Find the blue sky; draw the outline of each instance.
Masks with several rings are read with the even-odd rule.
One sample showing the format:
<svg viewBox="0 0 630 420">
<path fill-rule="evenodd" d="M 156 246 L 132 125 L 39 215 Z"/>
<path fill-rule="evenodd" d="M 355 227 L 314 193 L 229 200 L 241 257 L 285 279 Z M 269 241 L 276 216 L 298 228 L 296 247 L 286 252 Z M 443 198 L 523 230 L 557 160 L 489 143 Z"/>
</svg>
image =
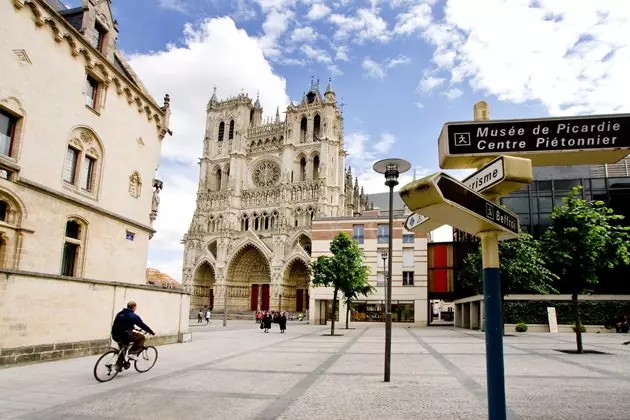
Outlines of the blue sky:
<svg viewBox="0 0 630 420">
<path fill-rule="evenodd" d="M 216 84 L 219 97 L 245 92 L 254 98 L 258 89 L 267 116 L 275 115 L 276 106 L 285 107 L 290 98 L 298 102 L 313 76 L 319 79 L 323 90 L 331 76 L 338 99 L 344 98 L 345 146 L 349 153 L 348 161 L 368 192 L 383 192 L 382 178 L 370 172 L 372 162 L 383 157 L 403 157 L 410 161 L 419 175 L 438 170 L 437 138 L 444 122 L 472 119 L 472 105 L 482 98 L 490 103 L 492 118 L 524 118 L 557 115 L 629 112 L 630 84 L 627 79 L 630 69 L 630 2 L 577 0 L 246 0 L 135 0 L 113 2 L 112 8 L 120 30 L 118 45 L 158 101 L 168 92 L 172 99 L 174 136 L 165 139 L 158 176 L 164 181 L 162 202 L 156 226 L 158 231 L 150 246 L 149 265 L 180 279 L 182 248 L 179 242 L 194 212 L 198 165 L 204 131 L 205 106 Z M 410 181 L 411 171 L 401 182 Z M 80 1 L 65 1 L 74 6 Z"/>
</svg>

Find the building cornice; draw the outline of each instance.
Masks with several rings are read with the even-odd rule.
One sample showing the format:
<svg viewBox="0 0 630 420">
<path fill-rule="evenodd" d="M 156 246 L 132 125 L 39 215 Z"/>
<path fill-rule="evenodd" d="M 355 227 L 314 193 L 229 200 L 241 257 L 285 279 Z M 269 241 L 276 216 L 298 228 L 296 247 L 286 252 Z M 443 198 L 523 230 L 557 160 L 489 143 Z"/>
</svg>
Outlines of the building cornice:
<svg viewBox="0 0 630 420">
<path fill-rule="evenodd" d="M 99 68 L 104 78 L 103 83 L 107 86 L 113 83 L 116 87 L 116 93 L 120 96 L 124 93 L 130 106 L 135 104 L 139 113 L 145 113 L 148 121 L 154 120 L 160 137 L 164 136 L 169 128 L 163 125 L 166 114 L 166 110 L 157 105 L 154 100 L 138 87 L 128 81 L 126 77 L 99 51 L 92 46 L 79 31 L 74 28 L 49 5 L 43 0 L 12 0 L 15 10 L 22 10 L 27 5 L 33 15 L 34 24 L 38 27 L 48 26 L 54 39 L 58 43 L 66 42 L 69 46 L 72 57 L 82 56 L 88 69 Z"/>
<path fill-rule="evenodd" d="M 69 195 L 57 191 L 30 180 L 20 177 L 16 184 L 20 185 L 61 200 L 111 218 L 130 225 L 152 234 L 157 232 L 150 226 L 137 222 L 133 220 L 109 211 L 102 208 L 75 198 Z"/>
</svg>

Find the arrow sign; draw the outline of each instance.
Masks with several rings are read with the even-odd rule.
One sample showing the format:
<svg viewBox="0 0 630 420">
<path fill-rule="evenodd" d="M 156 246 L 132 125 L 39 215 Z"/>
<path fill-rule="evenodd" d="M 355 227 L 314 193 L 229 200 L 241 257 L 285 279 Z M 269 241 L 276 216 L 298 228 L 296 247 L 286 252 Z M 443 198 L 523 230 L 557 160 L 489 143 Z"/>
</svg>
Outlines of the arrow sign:
<svg viewBox="0 0 630 420">
<path fill-rule="evenodd" d="M 406 230 L 421 233 L 429 233 L 434 230 L 444 225 L 445 224 L 416 213 L 412 213 L 407 219 L 404 225 Z"/>
<path fill-rule="evenodd" d="M 630 114 L 582 116 L 532 119 L 453 122 L 444 124 L 439 140 L 440 168 L 451 169 L 476 167 L 478 160 L 492 158 L 502 155 L 508 155 L 531 159 L 533 166 L 543 166 L 589 164 L 615 163 L 625 157 L 630 151 Z"/>
<path fill-rule="evenodd" d="M 508 156 L 500 156 L 483 167 L 473 174 L 463 180 L 462 183 L 472 190 L 481 193 L 485 196 L 503 196 L 519 189 L 524 185 L 531 183 L 533 176 L 531 161 L 526 159 Z"/>
<path fill-rule="evenodd" d="M 405 185 L 400 191 L 400 196 L 409 209 L 431 219 L 432 223 L 449 225 L 473 235 L 488 231 L 499 231 L 499 239 L 512 239 L 518 237 L 519 228 L 518 217 L 513 213 L 492 202 L 455 179 L 444 173 L 437 173 Z"/>
</svg>

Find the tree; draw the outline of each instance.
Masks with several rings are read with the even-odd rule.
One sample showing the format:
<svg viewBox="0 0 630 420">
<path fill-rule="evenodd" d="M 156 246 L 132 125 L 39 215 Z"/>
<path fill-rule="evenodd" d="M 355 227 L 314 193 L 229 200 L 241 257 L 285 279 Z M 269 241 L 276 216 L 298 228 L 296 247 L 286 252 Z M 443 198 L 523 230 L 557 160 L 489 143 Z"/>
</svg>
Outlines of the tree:
<svg viewBox="0 0 630 420">
<path fill-rule="evenodd" d="M 599 283 L 598 273 L 605 269 L 613 268 L 618 265 L 630 263 L 630 227 L 623 226 L 619 223 L 623 216 L 617 215 L 601 201 L 587 201 L 581 197 L 581 186 L 573 188 L 563 200 L 564 206 L 554 208 L 551 217 L 551 225 L 543 237 L 543 245 L 552 270 L 565 282 L 570 282 L 570 287 L 574 309 L 577 352 L 583 353 L 582 335 L 579 308 L 578 295 L 588 290 L 588 285 Z"/>
<path fill-rule="evenodd" d="M 337 299 L 340 291 L 346 296 L 353 294 L 352 290 L 359 291 L 359 285 L 366 284 L 369 268 L 363 265 L 362 254 L 357 242 L 352 240 L 346 233 L 341 232 L 335 236 L 329 248 L 333 256 L 320 256 L 310 265 L 310 269 L 313 279 L 312 284 L 316 287 L 320 286 L 333 288 L 333 312 L 331 328 L 331 335 L 334 335 L 335 319 L 335 315 L 337 311 Z"/>
<path fill-rule="evenodd" d="M 542 294 L 557 293 L 553 285 L 557 278 L 546 266 L 540 242 L 527 233 L 522 232 L 517 239 L 499 242 L 499 246 L 501 290 L 502 307 L 505 295 L 515 293 L 538 293 Z M 481 247 L 477 247 L 474 251 L 469 253 L 464 260 L 462 268 L 458 274 L 458 279 L 463 288 L 469 288 L 473 293 L 483 294 L 482 265 L 482 254 Z"/>
</svg>

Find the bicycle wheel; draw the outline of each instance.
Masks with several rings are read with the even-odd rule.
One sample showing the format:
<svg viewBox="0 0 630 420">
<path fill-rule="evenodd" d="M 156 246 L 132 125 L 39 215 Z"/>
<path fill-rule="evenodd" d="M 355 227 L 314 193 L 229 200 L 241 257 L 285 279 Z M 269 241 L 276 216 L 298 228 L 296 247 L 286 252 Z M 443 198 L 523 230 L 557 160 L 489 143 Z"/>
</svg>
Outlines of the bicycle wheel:
<svg viewBox="0 0 630 420">
<path fill-rule="evenodd" d="M 135 369 L 139 372 L 142 373 L 149 371 L 155 364 L 158 358 L 158 352 L 156 348 L 152 346 L 144 348 L 138 355 L 138 357 L 134 364 Z"/>
<path fill-rule="evenodd" d="M 113 379 L 119 372 L 116 367 L 116 363 L 118 358 L 118 350 L 111 349 L 104 353 L 97 361 L 94 367 L 94 376 L 97 381 L 102 382 L 107 382 Z"/>
</svg>

